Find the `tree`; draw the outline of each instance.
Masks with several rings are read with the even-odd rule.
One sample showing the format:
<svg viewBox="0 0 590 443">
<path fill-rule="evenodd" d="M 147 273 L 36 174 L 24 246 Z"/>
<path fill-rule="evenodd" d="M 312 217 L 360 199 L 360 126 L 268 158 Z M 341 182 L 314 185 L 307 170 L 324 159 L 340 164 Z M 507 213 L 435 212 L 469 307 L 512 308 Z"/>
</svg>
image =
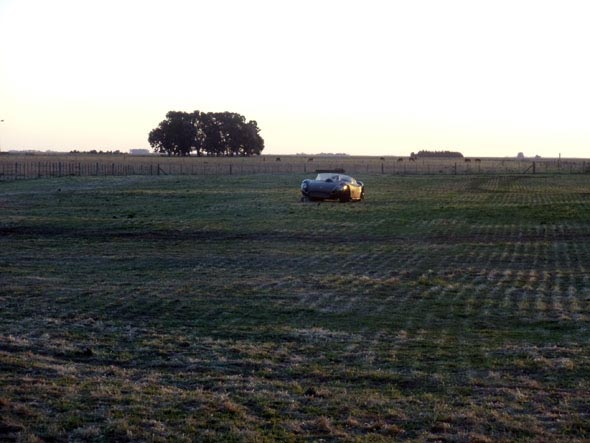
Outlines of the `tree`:
<svg viewBox="0 0 590 443">
<path fill-rule="evenodd" d="M 264 147 L 264 141 L 260 134 L 260 130 L 256 121 L 250 120 L 246 125 L 244 131 L 244 139 L 246 140 L 246 144 L 249 148 L 249 153 L 246 155 L 260 155 Z"/>
<path fill-rule="evenodd" d="M 148 140 L 150 144 L 156 152 L 165 153 L 169 155 L 184 156 L 190 155 L 191 151 L 199 148 L 196 146 L 197 138 L 197 129 L 193 114 L 188 114 L 184 112 L 171 111 L 166 114 L 166 120 L 162 121 L 157 128 L 154 129 L 149 133 Z"/>
<path fill-rule="evenodd" d="M 189 155 L 193 151 L 198 155 L 233 156 L 242 156 L 259 155 L 264 148 L 264 141 L 260 135 L 260 131 L 256 121 L 246 121 L 245 117 L 237 113 L 228 112 L 208 113 L 197 111 L 190 113 L 170 111 L 166 115 L 166 120 L 162 121 L 157 128 L 153 129 L 149 134 L 148 141 L 156 152 L 165 153 L 169 155 Z"/>
</svg>

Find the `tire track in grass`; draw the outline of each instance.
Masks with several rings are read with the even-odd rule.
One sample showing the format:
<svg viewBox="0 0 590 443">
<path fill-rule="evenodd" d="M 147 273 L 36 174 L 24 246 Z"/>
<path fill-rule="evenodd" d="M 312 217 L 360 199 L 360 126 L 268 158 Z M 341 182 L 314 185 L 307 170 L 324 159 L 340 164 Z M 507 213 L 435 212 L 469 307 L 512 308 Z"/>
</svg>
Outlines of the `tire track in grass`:
<svg viewBox="0 0 590 443">
<path fill-rule="evenodd" d="M 533 298 L 529 311 L 529 316 L 538 321 L 546 320 L 548 305 L 551 301 L 550 294 L 550 289 L 552 278 L 550 271 L 543 271 L 542 276 L 535 288 L 531 293 Z"/>
<path fill-rule="evenodd" d="M 494 286 L 495 290 L 497 287 L 498 301 L 498 305 L 501 309 L 500 313 L 501 312 L 509 312 L 513 311 L 513 307 L 517 304 L 516 297 L 517 297 L 515 293 L 519 290 L 509 284 L 510 280 L 510 275 L 505 269 L 502 273 L 498 270 L 495 274 L 500 276 L 497 282 Z"/>
<path fill-rule="evenodd" d="M 397 287 L 392 287 L 390 291 L 390 295 L 383 299 L 382 303 L 377 308 L 377 312 L 381 313 L 386 310 L 388 312 L 392 311 L 406 313 L 407 306 L 411 304 L 410 300 L 415 298 L 416 289 L 404 284 L 403 286 Z M 413 320 L 409 315 L 404 315 L 406 322 L 404 326 L 407 330 L 410 327 Z M 394 275 L 397 273 L 393 268 L 389 273 Z"/>
<path fill-rule="evenodd" d="M 567 304 L 567 309 L 570 314 L 572 319 L 577 322 L 583 320 L 583 316 L 580 311 L 581 311 L 580 305 L 578 301 L 578 292 L 576 288 L 575 284 L 570 284 L 567 289 L 567 298 L 566 296 Z"/>
<path fill-rule="evenodd" d="M 575 272 L 573 268 L 569 268 L 568 272 L 564 275 L 562 299 L 563 306 L 568 315 L 572 320 L 576 321 L 579 316 L 577 312 L 576 303 L 577 290 L 576 289 L 576 277 Z"/>
<path fill-rule="evenodd" d="M 501 295 L 503 293 L 504 285 L 504 280 L 497 278 L 498 272 L 493 268 L 490 272 L 483 272 L 485 276 L 485 282 L 482 282 L 479 286 L 482 293 L 487 294 L 484 299 L 484 303 L 482 307 L 482 315 L 487 318 L 491 318 L 494 317 L 494 313 L 502 312 L 503 298 Z"/>
<path fill-rule="evenodd" d="M 574 243 L 571 247 L 574 256 L 572 260 L 573 262 L 571 267 L 567 284 L 565 300 L 567 304 L 567 308 L 571 316 L 574 321 L 582 321 L 586 319 L 586 317 L 582 311 L 582 307 L 580 303 L 583 296 L 580 292 L 579 288 L 589 287 L 584 282 L 584 277 L 588 277 L 583 264 L 587 258 L 585 252 L 578 244 Z"/>
<path fill-rule="evenodd" d="M 584 267 L 580 265 L 580 273 L 579 280 L 581 280 L 578 289 L 578 295 L 579 293 L 578 301 L 580 306 L 581 318 L 580 320 L 586 321 L 590 321 L 590 276 Z"/>
<path fill-rule="evenodd" d="M 510 274 L 510 285 L 513 292 L 516 296 L 515 301 L 515 309 L 518 314 L 519 318 L 528 318 L 535 303 L 535 297 L 530 291 L 526 291 L 524 288 L 520 288 L 516 285 L 514 283 L 512 276 L 513 272 L 509 270 L 506 272 Z"/>
<path fill-rule="evenodd" d="M 458 285 L 454 293 L 449 300 L 449 317 L 453 319 L 462 319 L 462 324 L 466 324 L 467 317 L 464 313 L 466 304 L 465 301 L 467 297 L 467 294 L 471 292 L 473 284 L 471 283 L 470 276 L 466 271 L 459 280 Z"/>
<path fill-rule="evenodd" d="M 438 312 L 436 312 L 438 322 L 442 327 L 446 328 L 449 333 L 448 329 L 453 327 L 458 319 L 462 317 L 459 309 L 463 302 L 467 293 L 471 291 L 473 286 L 470 282 L 470 277 L 468 273 L 463 273 L 458 279 L 454 280 L 443 287 L 439 290 L 436 302 L 438 306 Z M 466 321 L 468 317 L 464 317 L 463 320 Z M 435 330 L 439 328 L 436 326 Z"/>
<path fill-rule="evenodd" d="M 523 291 L 519 289 L 509 285 L 504 287 L 503 292 L 504 295 L 502 305 L 507 316 L 512 317 L 519 315 L 519 304 L 522 298 Z"/>
<path fill-rule="evenodd" d="M 567 311 L 564 309 L 563 300 L 562 302 L 563 297 L 562 282 L 563 274 L 561 270 L 558 270 L 555 275 L 552 285 L 549 292 L 550 298 L 548 305 L 550 307 L 550 311 L 548 314 L 549 319 L 556 320 L 569 320 L 570 318 Z"/>
<path fill-rule="evenodd" d="M 441 289 L 438 285 L 423 288 L 419 295 L 420 297 L 420 307 L 418 312 L 422 312 L 421 321 L 421 328 L 428 331 L 433 330 L 435 321 L 436 321 L 435 316 L 441 317 L 439 310 L 440 302 Z"/>
<path fill-rule="evenodd" d="M 528 291 L 534 291 L 534 289 L 538 283 L 539 281 L 540 275 L 539 271 L 535 268 L 532 268 L 534 269 L 529 270 L 526 277 L 526 282 L 524 288 Z"/>
<path fill-rule="evenodd" d="M 498 292 L 497 285 L 490 285 L 486 278 L 486 272 L 482 274 L 483 279 L 474 286 L 474 294 L 473 317 L 475 321 L 485 320 L 487 323 L 493 317 L 491 307 L 498 303 Z"/>
<path fill-rule="evenodd" d="M 417 318 L 417 314 L 421 314 L 423 307 L 422 309 L 423 299 L 421 304 L 420 301 L 420 295 L 421 291 L 418 287 L 413 289 L 406 291 L 406 295 L 401 299 L 397 305 L 399 312 L 403 312 L 405 320 L 404 322 L 403 329 L 407 331 L 412 331 L 419 328 L 421 324 Z"/>
</svg>

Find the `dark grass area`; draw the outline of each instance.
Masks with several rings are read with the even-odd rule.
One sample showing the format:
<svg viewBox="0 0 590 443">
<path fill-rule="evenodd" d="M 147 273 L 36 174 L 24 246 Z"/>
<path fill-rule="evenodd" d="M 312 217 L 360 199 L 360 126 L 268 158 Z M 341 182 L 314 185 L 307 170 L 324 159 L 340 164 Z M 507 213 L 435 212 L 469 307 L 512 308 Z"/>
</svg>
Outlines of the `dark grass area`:
<svg viewBox="0 0 590 443">
<path fill-rule="evenodd" d="M 234 177 L 152 177 L 36 180 L 0 184 L 0 440 L 29 441 L 406 441 L 486 442 L 590 440 L 590 274 L 590 179 L 585 176 L 358 177 L 368 185 L 365 203 L 299 203 L 298 175 Z"/>
</svg>

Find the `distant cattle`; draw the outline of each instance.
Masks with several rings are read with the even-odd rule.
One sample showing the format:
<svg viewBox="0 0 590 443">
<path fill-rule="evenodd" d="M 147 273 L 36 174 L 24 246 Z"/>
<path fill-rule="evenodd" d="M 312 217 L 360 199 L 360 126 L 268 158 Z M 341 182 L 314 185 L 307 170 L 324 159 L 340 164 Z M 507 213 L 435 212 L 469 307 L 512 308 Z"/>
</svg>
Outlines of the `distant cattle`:
<svg viewBox="0 0 590 443">
<path fill-rule="evenodd" d="M 397 162 L 403 162 L 403 157 L 402 159 L 401 157 L 397 159 Z"/>
<path fill-rule="evenodd" d="M 281 158 L 280 157 L 276 157 L 275 161 L 280 162 L 281 160 Z"/>
<path fill-rule="evenodd" d="M 306 160 L 309 162 L 313 162 L 314 160 L 314 158 L 312 157 L 310 157 Z"/>
<path fill-rule="evenodd" d="M 471 159 L 465 158 L 464 160 L 466 163 L 471 162 Z"/>
</svg>

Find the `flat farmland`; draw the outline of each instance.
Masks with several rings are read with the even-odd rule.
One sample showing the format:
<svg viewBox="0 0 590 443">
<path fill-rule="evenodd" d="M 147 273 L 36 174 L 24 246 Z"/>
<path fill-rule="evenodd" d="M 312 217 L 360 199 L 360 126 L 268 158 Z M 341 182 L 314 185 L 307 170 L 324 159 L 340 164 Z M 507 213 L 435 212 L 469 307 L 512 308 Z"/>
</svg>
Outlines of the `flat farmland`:
<svg viewBox="0 0 590 443">
<path fill-rule="evenodd" d="M 367 185 L 367 199 L 360 203 L 299 203 L 300 175 L 74 177 L 0 182 L 0 441 L 140 442 L 244 441 L 590 442 L 590 177 L 586 175 L 451 175 L 405 176 L 383 174 L 357 175 Z"/>
</svg>

